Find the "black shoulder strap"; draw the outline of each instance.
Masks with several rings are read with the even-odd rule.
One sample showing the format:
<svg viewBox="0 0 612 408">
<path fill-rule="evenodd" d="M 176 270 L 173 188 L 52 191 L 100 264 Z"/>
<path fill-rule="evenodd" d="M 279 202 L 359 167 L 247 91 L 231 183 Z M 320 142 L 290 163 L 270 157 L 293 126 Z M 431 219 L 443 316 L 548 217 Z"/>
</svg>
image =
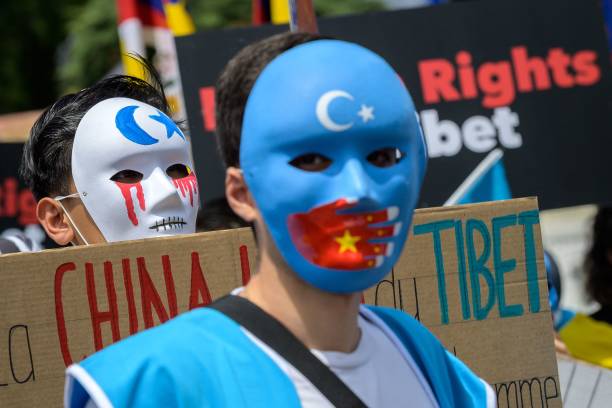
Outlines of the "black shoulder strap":
<svg viewBox="0 0 612 408">
<path fill-rule="evenodd" d="M 352 407 L 367 407 L 343 381 L 305 347 L 303 343 L 278 321 L 250 301 L 242 297 L 232 295 L 228 295 L 214 302 L 208 306 L 224 314 L 242 326 L 271 348 L 299 371 L 337 408 Z"/>
</svg>

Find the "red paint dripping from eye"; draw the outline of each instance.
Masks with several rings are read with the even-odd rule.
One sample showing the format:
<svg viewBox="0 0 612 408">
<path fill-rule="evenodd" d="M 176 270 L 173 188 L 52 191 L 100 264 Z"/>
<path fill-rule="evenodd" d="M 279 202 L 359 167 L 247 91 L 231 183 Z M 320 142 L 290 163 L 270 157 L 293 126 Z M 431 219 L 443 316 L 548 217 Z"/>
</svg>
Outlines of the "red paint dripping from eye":
<svg viewBox="0 0 612 408">
<path fill-rule="evenodd" d="M 180 192 L 180 193 L 185 198 L 188 191 L 189 192 L 190 204 L 193 208 L 193 195 L 198 193 L 198 184 L 197 179 L 194 172 L 191 172 L 188 176 L 181 178 L 172 180 L 174 185 Z"/>
<path fill-rule="evenodd" d="M 140 182 L 132 184 L 123 183 L 119 182 L 115 182 L 121 191 L 125 202 L 128 215 L 128 217 L 134 226 L 138 226 L 138 219 L 134 209 L 134 205 L 131 193 L 131 188 L 136 188 L 136 194 L 139 204 L 140 209 L 144 212 L 146 208 L 144 195 L 142 186 Z"/>
</svg>

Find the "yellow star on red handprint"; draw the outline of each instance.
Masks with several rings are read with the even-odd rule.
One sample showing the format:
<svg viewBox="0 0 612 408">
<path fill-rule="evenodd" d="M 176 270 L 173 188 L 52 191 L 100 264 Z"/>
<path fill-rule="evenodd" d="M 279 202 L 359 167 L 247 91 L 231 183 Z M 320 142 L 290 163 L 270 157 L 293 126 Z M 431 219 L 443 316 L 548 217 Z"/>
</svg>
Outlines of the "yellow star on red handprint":
<svg viewBox="0 0 612 408">
<path fill-rule="evenodd" d="M 334 238 L 336 242 L 340 245 L 339 253 L 343 253 L 349 251 L 356 253 L 357 251 L 356 243 L 361 239 L 359 236 L 352 236 L 349 230 L 345 230 L 343 237 L 338 237 Z"/>
</svg>

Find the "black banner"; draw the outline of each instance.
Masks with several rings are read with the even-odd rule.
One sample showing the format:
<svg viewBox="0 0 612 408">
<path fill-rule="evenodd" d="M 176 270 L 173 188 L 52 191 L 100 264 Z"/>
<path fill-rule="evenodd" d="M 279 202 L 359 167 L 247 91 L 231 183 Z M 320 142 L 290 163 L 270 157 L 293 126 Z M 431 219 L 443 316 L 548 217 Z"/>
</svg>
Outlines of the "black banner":
<svg viewBox="0 0 612 408">
<path fill-rule="evenodd" d="M 583 204 L 612 202 L 612 190 L 607 180 L 612 171 L 612 161 L 608 158 L 612 150 L 612 108 L 609 57 L 598 0 L 506 0 L 502 1 L 478 1 L 434 7 L 319 20 L 321 34 L 362 44 L 384 56 L 403 78 L 415 101 L 427 139 L 430 160 L 420 206 L 441 205 L 490 151 L 498 146 L 504 150 L 504 163 L 509 184 L 514 197 L 539 196 L 541 209 Z M 176 39 L 197 171 L 205 202 L 223 195 L 224 173 L 214 142 L 214 83 L 228 59 L 246 44 L 287 29 L 286 25 L 204 32 Z"/>
<path fill-rule="evenodd" d="M 46 247 L 56 247 L 54 243 L 48 239 L 43 229 L 38 223 L 36 215 L 36 201 L 32 193 L 20 180 L 18 176 L 18 170 L 22 155 L 23 144 L 17 143 L 0 143 L 0 237 L 19 233 L 23 234 L 37 244 Z"/>
</svg>

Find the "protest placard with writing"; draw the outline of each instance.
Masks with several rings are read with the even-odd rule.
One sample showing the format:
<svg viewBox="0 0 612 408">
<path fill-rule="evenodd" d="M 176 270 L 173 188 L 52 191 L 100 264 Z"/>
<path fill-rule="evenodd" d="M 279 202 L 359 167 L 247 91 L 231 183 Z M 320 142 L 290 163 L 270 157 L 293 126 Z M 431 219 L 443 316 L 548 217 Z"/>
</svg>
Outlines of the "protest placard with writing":
<svg viewBox="0 0 612 408">
<path fill-rule="evenodd" d="M 612 164 L 607 153 L 612 149 L 612 139 L 598 136 L 612 133 L 611 72 L 609 54 L 599 0 L 499 0 L 452 2 L 437 6 L 317 19 L 321 34 L 363 45 L 384 57 L 403 80 L 411 94 L 422 125 L 430 159 L 420 200 L 422 206 L 441 205 L 493 148 L 503 148 L 505 172 L 514 197 L 538 195 L 541 208 L 557 208 L 584 204 L 612 202 L 612 189 L 601 188 L 599 175 L 611 174 Z M 177 39 L 177 49 L 198 175 L 202 186 L 200 198 L 205 203 L 224 194 L 225 168 L 215 150 L 215 84 L 223 68 L 238 51 L 248 44 L 287 30 L 286 26 L 266 25 L 259 27 L 206 30 Z M 572 194 L 567 194 L 568 185 L 572 188 Z M 578 161 L 579 165 L 567 166 Z"/>
<path fill-rule="evenodd" d="M 47 251 L 39 253 L 0 256 L 0 406 L 27 406 L 46 401 L 48 406 L 61 406 L 65 367 L 120 339 L 165 321 L 182 312 L 204 305 L 248 281 L 256 266 L 256 248 L 249 228 L 190 235 Z M 536 199 L 516 199 L 502 202 L 419 210 L 415 213 L 411 236 L 400 260 L 387 279 L 365 293 L 365 302 L 400 308 L 413 315 L 434 332 L 447 347 L 494 387 L 502 407 L 561 406 L 561 394 L 553 345 L 552 325 L 547 298 L 537 203 Z"/>
</svg>

